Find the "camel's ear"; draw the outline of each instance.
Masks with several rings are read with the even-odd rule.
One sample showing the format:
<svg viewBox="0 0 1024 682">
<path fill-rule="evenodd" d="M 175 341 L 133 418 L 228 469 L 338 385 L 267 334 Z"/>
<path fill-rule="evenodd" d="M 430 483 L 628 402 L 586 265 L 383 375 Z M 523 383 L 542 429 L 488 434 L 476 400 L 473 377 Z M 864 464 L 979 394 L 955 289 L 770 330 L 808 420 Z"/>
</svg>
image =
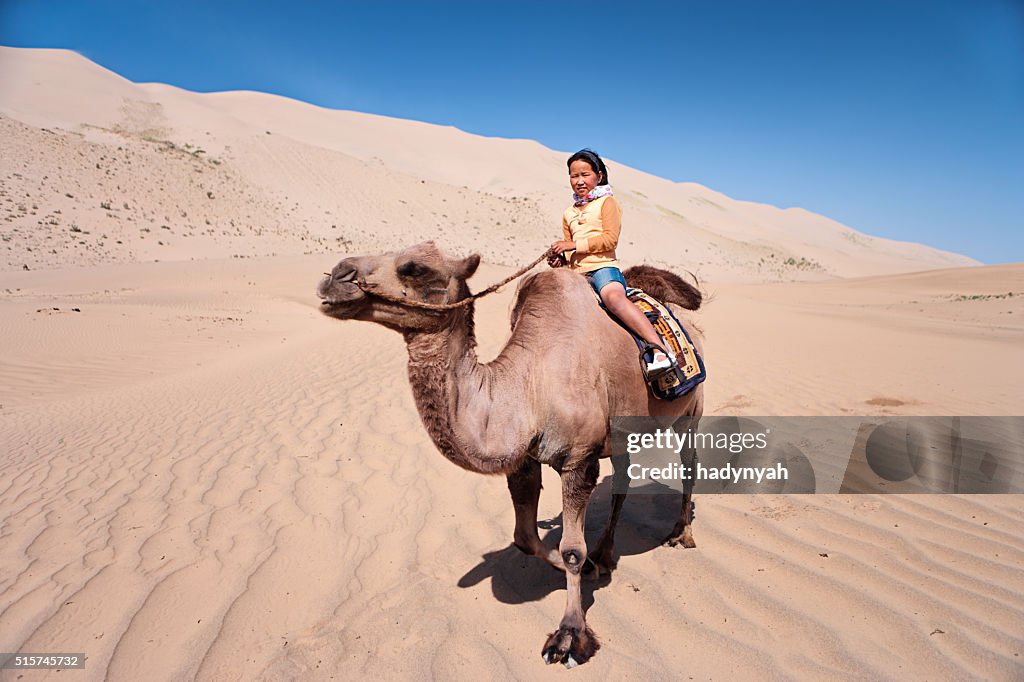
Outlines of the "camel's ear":
<svg viewBox="0 0 1024 682">
<path fill-rule="evenodd" d="M 459 279 L 469 279 L 476 271 L 481 259 L 480 254 L 472 254 L 458 263 L 455 274 Z"/>
</svg>

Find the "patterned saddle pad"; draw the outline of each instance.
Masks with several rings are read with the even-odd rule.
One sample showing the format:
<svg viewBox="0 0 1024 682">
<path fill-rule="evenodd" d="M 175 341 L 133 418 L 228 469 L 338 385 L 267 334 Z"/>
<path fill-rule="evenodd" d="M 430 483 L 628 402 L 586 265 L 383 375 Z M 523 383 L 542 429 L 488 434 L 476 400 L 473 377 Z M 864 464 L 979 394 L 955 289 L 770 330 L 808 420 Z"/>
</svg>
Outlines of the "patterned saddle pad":
<svg viewBox="0 0 1024 682">
<path fill-rule="evenodd" d="M 693 344 L 686 330 L 667 306 L 638 288 L 626 288 L 627 297 L 646 315 L 661 338 L 663 347 L 673 355 L 676 362 L 672 369 L 652 378 L 646 374 L 646 365 L 641 358 L 640 364 L 645 379 L 653 394 L 659 399 L 672 400 L 687 394 L 706 379 L 706 369 L 702 358 Z M 647 344 L 624 325 L 631 335 L 642 352 Z"/>
</svg>

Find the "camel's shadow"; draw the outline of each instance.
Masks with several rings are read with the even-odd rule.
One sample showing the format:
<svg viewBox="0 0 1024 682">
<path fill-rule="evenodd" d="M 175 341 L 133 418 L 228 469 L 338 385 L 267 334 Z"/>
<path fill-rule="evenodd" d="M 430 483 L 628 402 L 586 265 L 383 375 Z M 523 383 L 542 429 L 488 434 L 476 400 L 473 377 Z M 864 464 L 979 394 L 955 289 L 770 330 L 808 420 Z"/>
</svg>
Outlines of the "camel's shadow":
<svg viewBox="0 0 1024 682">
<path fill-rule="evenodd" d="M 503 603 L 518 604 L 540 600 L 549 594 L 566 587 L 565 575 L 541 560 L 524 554 L 510 543 L 507 547 L 484 554 L 481 561 L 461 577 L 457 584 L 463 588 L 471 587 L 490 577 L 493 596 Z M 616 557 L 625 557 L 644 553 L 660 546 L 680 515 L 681 494 L 630 494 L 625 501 L 618 523 L 615 538 Z M 593 550 L 607 522 L 611 504 L 612 476 L 608 475 L 600 482 L 593 492 L 588 509 L 585 533 L 589 552 Z M 541 536 L 546 546 L 557 547 L 562 537 L 562 518 L 560 514 L 551 519 L 538 521 L 539 529 L 548 531 Z M 596 581 L 582 581 L 582 595 L 584 610 L 589 609 L 593 602 L 593 593 L 611 583 L 615 572 Z M 514 524 L 510 508 L 509 513 L 509 535 Z"/>
</svg>

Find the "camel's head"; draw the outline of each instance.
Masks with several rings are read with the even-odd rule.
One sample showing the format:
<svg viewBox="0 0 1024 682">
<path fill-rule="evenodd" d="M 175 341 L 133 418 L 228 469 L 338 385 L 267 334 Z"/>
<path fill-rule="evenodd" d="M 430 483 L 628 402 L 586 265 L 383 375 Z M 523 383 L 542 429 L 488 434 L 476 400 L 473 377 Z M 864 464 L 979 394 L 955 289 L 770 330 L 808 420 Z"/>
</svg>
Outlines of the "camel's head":
<svg viewBox="0 0 1024 682">
<path fill-rule="evenodd" d="M 451 311 L 427 310 L 409 306 L 375 295 L 379 293 L 389 297 L 436 304 L 453 303 L 470 295 L 466 281 L 475 271 L 480 261 L 480 256 L 475 254 L 463 259 L 449 258 L 432 242 L 425 242 L 396 253 L 345 258 L 320 282 L 317 292 L 322 301 L 322 311 L 327 315 L 340 319 L 355 319 L 373 321 L 401 331 L 431 331 L 447 325 Z"/>
</svg>

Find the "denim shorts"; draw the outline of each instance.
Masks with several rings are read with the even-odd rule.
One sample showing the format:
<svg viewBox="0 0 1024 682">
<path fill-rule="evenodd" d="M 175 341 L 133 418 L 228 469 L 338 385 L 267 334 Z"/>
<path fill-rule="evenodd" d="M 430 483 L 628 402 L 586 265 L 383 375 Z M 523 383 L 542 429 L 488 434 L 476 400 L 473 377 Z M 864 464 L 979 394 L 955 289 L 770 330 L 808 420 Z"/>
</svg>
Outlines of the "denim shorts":
<svg viewBox="0 0 1024 682">
<path fill-rule="evenodd" d="M 619 268 L 615 267 L 605 267 L 597 270 L 584 273 L 592 287 L 598 294 L 607 285 L 613 282 L 617 282 L 621 284 L 625 290 L 626 282 Z"/>
</svg>

